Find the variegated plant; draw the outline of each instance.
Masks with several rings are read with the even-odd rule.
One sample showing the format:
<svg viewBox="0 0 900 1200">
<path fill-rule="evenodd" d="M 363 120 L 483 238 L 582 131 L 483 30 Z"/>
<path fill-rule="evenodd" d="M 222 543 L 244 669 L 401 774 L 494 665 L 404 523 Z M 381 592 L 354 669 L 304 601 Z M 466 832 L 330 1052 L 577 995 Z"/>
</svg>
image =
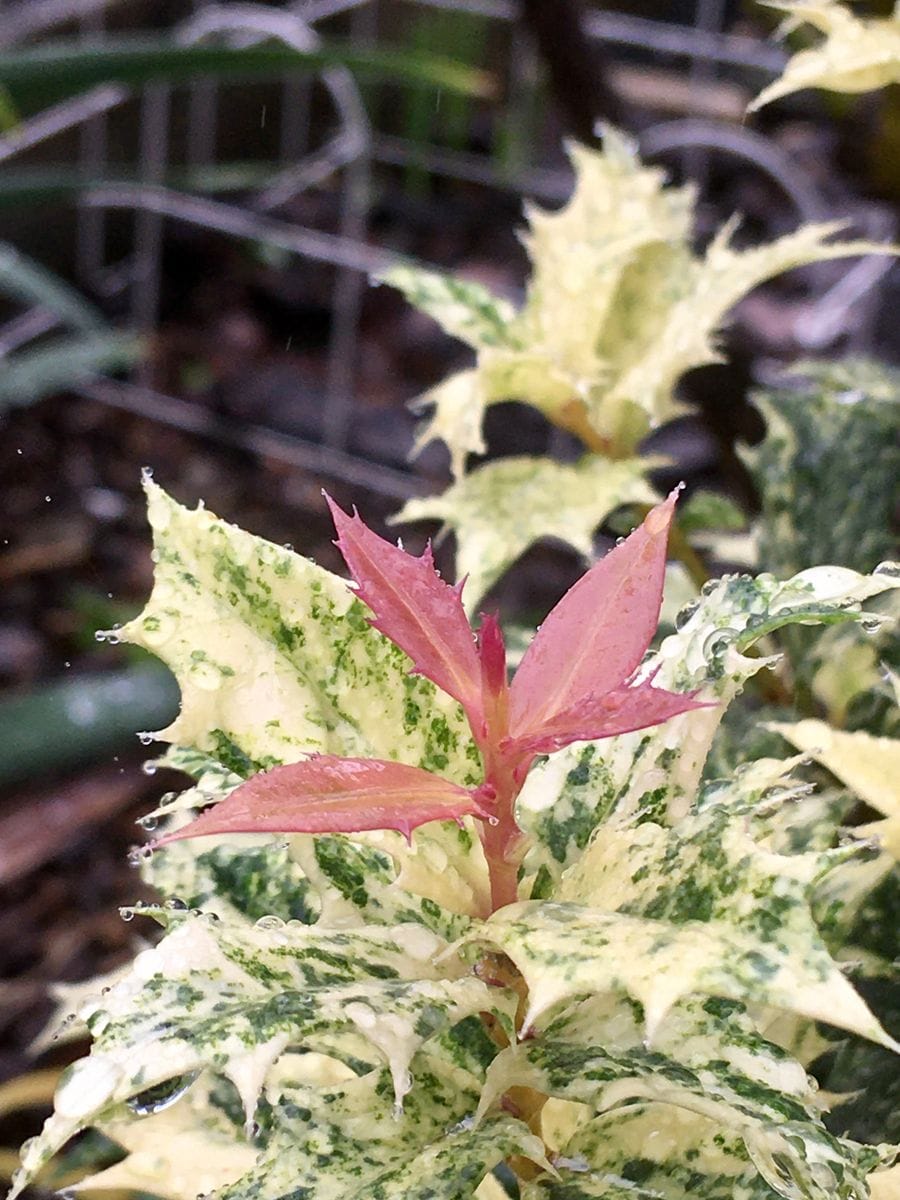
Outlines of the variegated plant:
<svg viewBox="0 0 900 1200">
<path fill-rule="evenodd" d="M 641 163 L 631 142 L 615 129 L 607 128 L 602 152 L 574 144 L 568 147 L 577 182 L 571 200 L 557 213 L 526 205 L 528 228 L 523 238 L 533 269 L 521 310 L 481 285 L 434 272 L 399 265 L 381 277 L 475 352 L 475 365 L 441 382 L 417 403 L 432 408 L 417 445 L 441 438 L 448 446 L 455 483 L 441 496 L 410 500 L 396 520 L 438 519 L 457 534 L 457 575 L 469 575 L 468 603 L 473 606 L 529 545 L 545 536 L 563 540 L 590 562 L 593 532 L 619 506 L 652 504 L 655 495 L 645 476 L 658 461 L 637 456 L 644 435 L 681 411 L 674 388 L 685 371 L 720 360 L 717 339 L 729 310 L 753 288 L 788 269 L 815 262 L 891 249 L 886 246 L 835 238 L 841 223 L 807 225 L 773 242 L 738 251 L 732 244 L 737 222 L 728 222 L 700 255 L 691 246 L 696 195 L 693 185 L 665 186 L 664 171 Z M 482 428 L 486 408 L 509 399 L 527 402 L 583 443 L 584 457 L 572 465 L 538 457 L 517 457 L 488 462 L 466 473 L 468 456 L 486 451 Z"/>
<path fill-rule="evenodd" d="M 179 679 L 183 700 L 163 762 L 191 774 L 195 784 L 149 816 L 163 827 L 143 870 L 162 898 L 143 912 L 164 927 L 161 940 L 79 1006 L 94 1047 L 62 1080 L 45 1131 L 25 1147 L 16 1195 L 80 1129 L 95 1125 L 122 1147 L 122 1160 L 85 1184 L 188 1200 L 205 1191 L 227 1200 L 482 1200 L 515 1195 L 531 1200 L 864 1200 L 897 1187 L 891 1149 L 829 1133 L 823 1119 L 828 1104 L 805 1069 L 823 1044 L 813 1022 L 898 1049 L 848 980 L 840 959 L 856 955 L 878 829 L 845 843 L 836 834 L 845 807 L 791 779 L 797 759 L 750 762 L 726 779 L 702 780 L 702 769 L 724 711 L 749 678 L 772 661 L 752 650 L 785 625 L 853 622 L 873 599 L 900 586 L 896 573 L 814 567 L 787 581 L 736 576 L 712 582 L 659 648 L 639 661 L 656 622 L 672 498 L 585 576 L 546 620 L 508 687 L 498 626 L 490 618 L 472 635 L 457 590 L 439 581 L 428 558 L 412 559 L 336 509 L 340 542 L 360 591 L 291 552 L 180 505 L 149 484 L 157 576 L 148 608 L 122 634 L 163 657 Z"/>
<path fill-rule="evenodd" d="M 841 0 L 763 0 L 767 5 L 784 13 L 790 27 L 809 25 L 822 36 L 818 44 L 798 52 L 791 57 L 782 75 L 760 93 L 749 108 L 754 110 L 784 96 L 810 88 L 854 94 L 874 90 L 900 81 L 900 6 L 895 6 L 893 13 L 885 17 L 859 17 Z"/>
</svg>

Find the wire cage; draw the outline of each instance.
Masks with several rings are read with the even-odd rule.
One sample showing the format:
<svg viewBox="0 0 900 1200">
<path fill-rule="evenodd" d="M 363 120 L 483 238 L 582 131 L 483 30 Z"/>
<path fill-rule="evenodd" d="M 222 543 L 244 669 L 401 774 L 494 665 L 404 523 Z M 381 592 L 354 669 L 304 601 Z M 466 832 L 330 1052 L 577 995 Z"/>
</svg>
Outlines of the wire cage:
<svg viewBox="0 0 900 1200">
<path fill-rule="evenodd" d="M 398 499 L 417 491 L 418 481 L 395 465 L 370 462 L 353 450 L 361 307 L 367 276 L 395 259 L 368 227 L 373 171 L 400 170 L 414 192 L 440 179 L 558 203 L 572 186 L 550 105 L 543 102 L 540 62 L 517 0 L 296 0 L 280 3 L 190 1 L 157 6 L 137 0 L 17 0 L 2 7 L 0 47 L 32 44 L 74 30 L 87 46 L 101 46 L 112 29 L 166 28 L 179 45 L 219 44 L 239 48 L 273 40 L 303 50 L 335 32 L 363 50 L 372 44 L 445 51 L 497 76 L 496 99 L 464 103 L 385 81 L 363 85 L 344 67 L 274 74 L 259 106 L 258 154 L 236 170 L 227 141 L 227 114 L 237 85 L 202 77 L 185 84 L 151 83 L 139 89 L 103 82 L 30 115 L 0 135 L 0 162 L 9 170 L 35 159 L 53 162 L 74 149 L 81 186 L 70 194 L 74 279 L 79 288 L 113 307 L 128 329 L 151 331 L 159 318 L 164 249 L 170 229 L 184 225 L 269 247 L 327 273 L 331 312 L 321 418 L 315 438 L 286 433 L 259 423 L 218 422 L 213 435 Z M 702 186 L 712 162 L 725 157 L 759 174 L 782 195 L 797 221 L 834 215 L 834 201 L 780 144 L 740 124 L 746 102 L 786 61 L 782 49 L 742 30 L 725 0 L 696 0 L 682 23 L 588 8 L 583 33 L 604 51 L 614 89 L 636 115 L 642 154 L 675 165 Z M 877 287 L 890 263 L 875 255 L 848 266 L 816 268 L 817 298 L 799 310 L 793 333 L 797 346 L 825 351 L 839 339 L 857 351 L 871 342 Z M 160 388 L 146 363 L 125 380 L 98 380 L 78 386 L 94 398 L 182 428 L 210 433 L 198 407 Z M 0 360 L 66 324 L 60 310 L 32 304 L 10 314 L 0 329 Z M 848 197 L 843 209 L 863 234 L 882 237 L 893 232 L 889 213 Z M 324 191 L 329 198 L 327 222 L 306 219 L 316 209 L 299 201 Z"/>
</svg>

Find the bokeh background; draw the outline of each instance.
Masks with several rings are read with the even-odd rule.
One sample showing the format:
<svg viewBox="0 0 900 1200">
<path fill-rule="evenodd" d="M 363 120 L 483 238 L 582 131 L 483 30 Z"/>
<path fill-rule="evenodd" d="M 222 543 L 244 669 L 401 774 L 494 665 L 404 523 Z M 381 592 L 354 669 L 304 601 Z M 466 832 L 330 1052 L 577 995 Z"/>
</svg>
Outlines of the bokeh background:
<svg viewBox="0 0 900 1200">
<path fill-rule="evenodd" d="M 855 99 L 806 92 L 747 120 L 746 106 L 803 40 L 774 41 L 775 13 L 737 0 L 633 0 L 309 0 L 222 4 L 185 0 L 8 0 L 0 5 L 0 875 L 0 1080 L 29 1069 L 28 1047 L 49 1012 L 48 983 L 103 973 L 128 955 L 134 936 L 116 909 L 141 893 L 127 859 L 137 817 L 172 780 L 145 776 L 137 730 L 160 728 L 177 708 L 177 691 L 164 670 L 128 648 L 94 638 L 139 610 L 153 571 L 139 480 L 143 466 L 183 502 L 204 501 L 225 517 L 339 570 L 320 490 L 357 504 L 376 529 L 408 497 L 441 489 L 448 480 L 448 455 L 438 443 L 410 462 L 415 423 L 407 403 L 467 360 L 464 348 L 367 276 L 403 256 L 452 270 L 518 298 L 528 267 L 516 234 L 524 198 L 555 207 L 572 189 L 564 138 L 598 141 L 601 122 L 617 124 L 637 138 L 644 157 L 699 187 L 698 245 L 737 210 L 746 242 L 777 236 L 808 220 L 843 218 L 851 232 L 884 240 L 895 235 L 900 177 L 900 100 L 897 87 Z M 727 363 L 693 372 L 679 386 L 692 411 L 650 442 L 674 464 L 660 480 L 715 487 L 752 512 L 755 495 L 734 446 L 760 437 L 761 424 L 747 397 L 795 358 L 870 353 L 891 364 L 900 360 L 900 277 L 888 258 L 869 258 L 799 270 L 752 294 L 736 310 L 725 340 Z M 504 612 L 539 617 L 581 570 L 568 550 L 545 544 L 532 549 L 491 598 Z M 559 438 L 534 410 L 507 403 L 488 410 L 490 455 L 559 451 Z M 12 1146 L 29 1128 L 0 1114 L 0 1145 Z M 413 527 L 403 539 L 415 551 L 435 528 Z M 452 571 L 452 539 L 439 552 Z"/>
</svg>

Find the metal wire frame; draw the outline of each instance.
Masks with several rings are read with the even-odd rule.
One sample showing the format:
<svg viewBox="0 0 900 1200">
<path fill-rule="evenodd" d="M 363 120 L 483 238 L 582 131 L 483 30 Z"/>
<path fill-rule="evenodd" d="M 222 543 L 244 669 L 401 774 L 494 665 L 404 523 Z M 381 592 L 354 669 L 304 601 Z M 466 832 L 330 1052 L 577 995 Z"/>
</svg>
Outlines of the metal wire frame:
<svg viewBox="0 0 900 1200">
<path fill-rule="evenodd" d="M 337 132 L 320 146 L 309 149 L 309 80 L 283 80 L 279 148 L 285 167 L 242 201 L 213 199 L 163 186 L 169 160 L 170 90 L 161 84 L 146 87 L 140 97 L 139 184 L 100 186 L 85 193 L 78 210 L 76 247 L 79 278 L 100 293 L 129 290 L 133 323 L 140 328 L 152 327 L 158 311 L 164 221 L 175 220 L 271 244 L 334 268 L 333 314 L 322 447 L 272 433 L 267 452 L 399 498 L 416 484 L 401 485 L 401 474 L 360 461 L 345 452 L 352 415 L 357 325 L 365 276 L 386 266 L 386 254 L 365 242 L 370 163 L 415 163 L 436 174 L 552 199 L 564 198 L 571 184 L 568 174 L 524 161 L 513 171 L 484 156 L 415 144 L 394 136 L 374 135 L 350 73 L 331 69 L 320 76 L 331 97 L 338 120 Z M 756 72 L 768 80 L 786 59 L 780 48 L 722 31 L 722 0 L 698 0 L 694 28 L 599 11 L 587 17 L 587 32 L 607 44 L 667 57 L 687 70 L 689 80 L 698 88 L 724 71 Z M 237 46 L 273 36 L 301 48 L 314 44 L 316 25 L 341 14 L 350 20 L 351 37 L 362 43 L 373 35 L 380 5 L 374 0 L 291 0 L 278 9 L 258 4 L 192 1 L 193 12 L 176 30 L 184 43 L 220 36 Z M 703 176 L 711 153 L 737 156 L 773 179 L 792 201 L 801 220 L 821 219 L 825 210 L 817 190 L 775 144 L 744 128 L 689 119 L 650 127 L 640 139 L 644 155 L 680 154 L 689 174 Z M 47 109 L 0 138 L 0 162 L 72 128 L 81 129 L 80 160 L 86 174 L 101 178 L 108 163 L 107 115 L 133 95 L 128 88 L 106 84 Z M 829 345 L 884 273 L 886 260 L 876 257 L 859 262 L 806 311 L 798 328 L 799 339 L 811 349 Z M 84 39 L 102 38 L 108 9 L 126 0 L 21 0 L 4 8 L 0 45 L 77 18 Z M 220 87 L 202 79 L 189 90 L 186 159 L 195 168 L 214 163 Z M 87 389 L 105 402 L 147 413 L 182 428 L 193 427 L 188 405 L 150 391 L 145 377 L 131 384 L 100 383 Z M 301 228 L 278 213 L 294 196 L 340 175 L 339 233 Z M 515 0 L 404 0 L 414 8 L 449 9 L 509 24 L 518 16 Z M 116 208 L 134 212 L 133 252 L 124 264 L 106 261 L 106 213 Z M 53 327 L 54 315 L 35 309 L 0 328 L 0 355 Z M 513 80 L 530 49 L 518 31 L 508 70 Z M 260 446 L 269 434 L 259 428 L 245 431 L 244 444 Z M 512 86 L 509 120 L 515 124 L 523 90 Z M 231 441 L 242 437 L 238 428 L 220 426 L 214 436 Z"/>
</svg>

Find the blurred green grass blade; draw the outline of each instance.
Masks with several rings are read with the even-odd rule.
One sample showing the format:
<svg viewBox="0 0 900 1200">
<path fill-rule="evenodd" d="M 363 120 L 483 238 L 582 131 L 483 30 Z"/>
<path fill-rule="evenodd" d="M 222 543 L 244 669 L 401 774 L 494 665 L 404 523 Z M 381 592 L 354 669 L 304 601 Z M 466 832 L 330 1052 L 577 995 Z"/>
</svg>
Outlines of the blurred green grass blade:
<svg viewBox="0 0 900 1200">
<path fill-rule="evenodd" d="M 203 77 L 238 80 L 282 76 L 293 68 L 300 70 L 346 67 L 360 75 L 398 82 L 423 84 L 468 95 L 489 96 L 493 89 L 491 75 L 443 57 L 423 52 L 363 48 L 347 43 L 327 42 L 303 51 L 275 41 L 242 48 L 211 44 L 181 45 L 167 38 L 117 34 L 92 47 L 79 40 L 59 40 L 0 54 L 0 87 L 6 87 L 17 104 L 50 102 L 76 93 L 94 85 L 111 82 L 139 86 L 152 82 L 180 83 Z"/>
<path fill-rule="evenodd" d="M 31 348 L 20 350 L 0 361 L 0 415 L 5 409 L 32 404 L 46 395 L 65 390 L 75 384 L 103 372 L 131 364 L 141 355 L 142 343 L 134 334 L 111 331 L 88 336 L 58 337 Z"/>
<path fill-rule="evenodd" d="M 118 184 L 135 184 L 143 181 L 139 172 L 113 168 L 102 176 L 87 177 L 80 167 L 24 167 L 0 171 L 0 208 L 69 198 L 88 189 Z M 273 162 L 248 162 L 240 161 L 191 167 L 174 167 L 165 172 L 162 182 L 163 186 L 204 194 L 248 191 L 264 186 L 284 164 Z"/>
<path fill-rule="evenodd" d="M 75 329 L 88 333 L 95 332 L 105 324 L 102 314 L 77 291 L 52 272 L 8 243 L 0 242 L 0 291 L 28 305 L 37 305 L 50 310 Z"/>
<path fill-rule="evenodd" d="M 0 742 L 0 786 L 95 760 L 130 744 L 138 731 L 158 729 L 172 721 L 178 712 L 178 687 L 169 671 L 158 663 L 149 663 L 114 672 L 85 676 L 47 685 L 27 694 L 0 700 L 0 727 L 5 732 Z"/>
<path fill-rule="evenodd" d="M 0 134 L 4 134 L 15 128 L 20 122 L 20 115 L 10 96 L 8 89 L 0 87 Z"/>
</svg>

